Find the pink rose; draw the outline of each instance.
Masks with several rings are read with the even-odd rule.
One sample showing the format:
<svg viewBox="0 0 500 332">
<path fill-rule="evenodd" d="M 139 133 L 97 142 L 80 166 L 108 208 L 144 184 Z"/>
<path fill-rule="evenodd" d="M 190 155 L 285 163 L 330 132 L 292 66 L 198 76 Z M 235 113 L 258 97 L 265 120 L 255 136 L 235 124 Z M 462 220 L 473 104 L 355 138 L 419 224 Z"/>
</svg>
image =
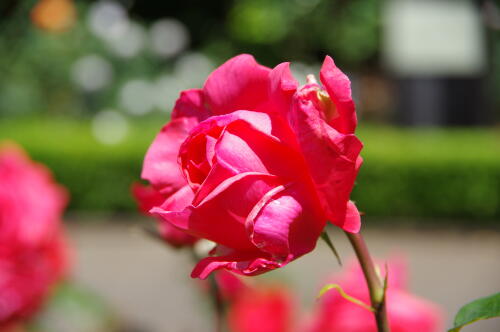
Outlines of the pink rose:
<svg viewBox="0 0 500 332">
<path fill-rule="evenodd" d="M 65 191 L 54 182 L 50 174 L 46 168 L 29 160 L 27 156 L 18 148 L 11 145 L 0 147 L 0 329 L 10 326 L 28 318 L 35 313 L 52 287 L 61 277 L 67 269 L 67 250 L 60 223 L 60 218 L 67 200 Z"/>
<path fill-rule="evenodd" d="M 236 332 L 291 332 L 294 325 L 293 319 L 295 308 L 295 302 L 290 293 L 285 288 L 269 287 L 259 287 L 257 288 L 250 288 L 238 297 L 231 304 L 228 313 L 228 324 L 231 331 Z"/>
<path fill-rule="evenodd" d="M 36 246 L 49 240 L 59 231 L 60 218 L 67 203 L 67 194 L 65 190 L 54 182 L 48 169 L 42 165 L 31 162 L 24 152 L 12 144 L 2 144 L 0 150 L 0 245 L 9 244 L 25 246 Z"/>
<path fill-rule="evenodd" d="M 148 212 L 152 207 L 160 205 L 169 197 L 162 194 L 151 186 L 145 186 L 135 182 L 132 186 L 132 194 L 138 203 L 140 211 L 147 215 L 152 215 Z M 192 236 L 170 224 L 165 222 L 159 222 L 159 231 L 164 241 L 174 247 L 174 248 L 189 247 L 193 245 L 197 242 L 198 238 Z"/>
<path fill-rule="evenodd" d="M 442 331 L 443 314 L 435 304 L 410 294 L 407 290 L 406 281 L 406 273 L 404 265 L 399 262 L 391 262 L 389 266 L 388 286 L 386 296 L 387 311 L 391 332 L 435 332 Z M 315 313 L 312 326 L 308 331 L 313 332 L 331 332 L 335 331 L 356 332 L 376 332 L 377 330 L 373 313 L 342 298 L 336 290 L 331 290 L 320 299 L 320 303 Z M 339 284 L 347 294 L 361 300 L 367 304 L 370 303 L 369 294 L 363 274 L 359 265 L 351 263 L 344 273 L 330 279 L 329 283 Z M 385 275 L 385 271 L 381 272 Z"/>
<path fill-rule="evenodd" d="M 349 198 L 361 161 L 359 154 L 363 144 L 354 136 L 356 116 L 348 78 L 337 68 L 330 57 L 326 58 L 320 73 L 323 87 L 312 80 L 301 88 L 290 73 L 288 62 L 271 69 L 260 65 L 249 55 L 240 55 L 226 62 L 209 76 L 203 89 L 184 91 L 175 105 L 171 122 L 164 127 L 149 149 L 144 162 L 142 177 L 150 182 L 153 187 L 168 198 L 150 211 L 166 222 L 196 237 L 208 239 L 218 244 L 212 255 L 201 260 L 193 271 L 192 276 L 204 278 L 212 271 L 223 268 L 245 275 L 254 275 L 283 266 L 294 259 L 313 250 L 327 220 L 349 232 L 358 232 L 360 227 L 359 213 Z"/>
</svg>

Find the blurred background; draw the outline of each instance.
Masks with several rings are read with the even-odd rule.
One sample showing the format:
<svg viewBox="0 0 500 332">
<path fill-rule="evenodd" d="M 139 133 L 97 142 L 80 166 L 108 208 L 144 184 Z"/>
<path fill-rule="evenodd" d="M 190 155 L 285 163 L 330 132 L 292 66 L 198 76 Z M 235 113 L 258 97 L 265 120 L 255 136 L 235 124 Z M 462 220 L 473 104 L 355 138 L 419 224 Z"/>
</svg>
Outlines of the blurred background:
<svg viewBox="0 0 500 332">
<path fill-rule="evenodd" d="M 66 220 L 74 242 L 77 260 L 74 280 L 95 292 L 133 331 L 202 331 L 211 317 L 187 276 L 191 265 L 188 253 L 176 253 L 143 236 L 139 225 L 150 222 L 139 216 L 130 192 L 130 184 L 139 179 L 142 159 L 150 142 L 166 121 L 180 90 L 202 86 L 208 74 L 225 60 L 239 53 L 252 53 L 260 63 L 272 67 L 283 61 L 291 61 L 295 77 L 304 83 L 306 74 L 317 73 L 326 53 L 351 77 L 360 125 L 359 136 L 365 142 L 364 161 L 352 198 L 365 214 L 366 237 L 379 256 L 401 251 L 409 261 L 413 291 L 444 306 L 449 323 L 457 309 L 465 302 L 500 289 L 500 129 L 500 0 L 291 0 L 151 1 L 1 0 L 0 5 L 0 140 L 16 140 L 34 159 L 50 166 L 57 180 L 69 188 L 71 200 Z M 339 268 L 320 244 L 319 251 L 269 276 L 284 278 L 297 287 L 305 304 L 312 303 L 318 286 L 328 272 Z M 500 322 L 490 321 L 471 327 L 470 331 L 499 331 Z M 340 232 L 333 237 L 346 257 L 350 253 Z M 69 297 L 78 295 L 76 291 L 68 291 Z M 331 267 L 323 266 L 330 258 Z"/>
</svg>

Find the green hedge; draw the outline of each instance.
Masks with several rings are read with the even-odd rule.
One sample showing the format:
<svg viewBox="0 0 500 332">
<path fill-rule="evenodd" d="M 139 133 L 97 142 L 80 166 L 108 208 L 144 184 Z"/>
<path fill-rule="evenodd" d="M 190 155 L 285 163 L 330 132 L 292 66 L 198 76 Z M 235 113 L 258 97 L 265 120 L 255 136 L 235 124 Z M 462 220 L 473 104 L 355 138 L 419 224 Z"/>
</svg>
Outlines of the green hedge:
<svg viewBox="0 0 500 332">
<path fill-rule="evenodd" d="M 382 128 L 362 128 L 359 135 L 365 144 L 365 150 L 363 154 L 365 161 L 357 180 L 358 185 L 354 188 L 353 197 L 361 209 L 371 216 L 400 216 L 462 219 L 480 219 L 488 222 L 500 218 L 500 137 L 498 132 L 482 129 L 458 129 L 410 130 Z"/>
<path fill-rule="evenodd" d="M 361 127 L 358 134 L 366 146 L 362 154 L 365 161 L 358 178 L 353 197 L 360 209 L 370 216 L 390 217 L 420 217 L 481 220 L 482 224 L 500 218 L 500 134 L 494 130 L 480 129 L 435 129 L 431 130 L 399 129 L 384 127 Z M 116 146 L 105 146 L 97 142 L 91 135 L 89 122 L 59 119 L 31 120 L 0 121 L 0 139 L 8 138 L 16 141 L 26 149 L 34 159 L 43 162 L 52 169 L 58 181 L 67 186 L 71 194 L 70 210 L 90 210 L 135 211 L 135 205 L 129 194 L 130 183 L 138 179 L 144 154 L 149 144 L 161 126 L 161 121 L 137 122 L 131 129 L 126 141 Z"/>
<path fill-rule="evenodd" d="M 32 158 L 45 164 L 52 170 L 58 182 L 62 183 L 69 189 L 71 197 L 69 210 L 101 211 L 106 210 L 118 211 L 135 210 L 135 204 L 130 195 L 130 186 L 133 181 L 138 180 L 145 151 L 157 132 L 161 127 L 160 123 L 155 124 L 137 123 L 132 127 L 126 141 L 118 145 L 110 146 L 103 145 L 96 141 L 91 133 L 90 124 L 85 120 L 80 121 L 60 119 L 39 120 L 30 119 L 22 121 L 0 121 L 0 140 L 6 138 L 16 141 L 28 151 Z"/>
</svg>

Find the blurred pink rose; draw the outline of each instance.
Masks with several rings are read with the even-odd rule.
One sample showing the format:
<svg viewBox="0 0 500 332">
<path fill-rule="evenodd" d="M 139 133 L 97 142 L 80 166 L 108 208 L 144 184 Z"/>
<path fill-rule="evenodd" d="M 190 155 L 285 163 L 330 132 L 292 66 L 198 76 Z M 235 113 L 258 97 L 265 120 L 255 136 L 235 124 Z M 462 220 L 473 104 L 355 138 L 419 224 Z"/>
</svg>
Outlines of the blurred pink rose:
<svg viewBox="0 0 500 332">
<path fill-rule="evenodd" d="M 33 162 L 17 147 L 11 144 L 2 144 L 0 148 L 0 207 L 0 244 L 12 243 L 13 245 L 30 246 L 36 246 L 52 238 L 59 230 L 60 218 L 67 202 L 67 195 L 65 190 L 54 182 L 49 170 L 42 165 Z"/>
<path fill-rule="evenodd" d="M 65 273 L 67 266 L 67 250 L 60 223 L 62 213 L 67 200 L 66 192 L 54 182 L 48 170 L 44 167 L 31 161 L 20 149 L 12 145 L 0 146 L 0 330 L 18 322 L 27 319 L 34 314 L 55 283 Z"/>
<path fill-rule="evenodd" d="M 437 332 L 442 331 L 443 314 L 436 304 L 413 295 L 407 291 L 405 266 L 399 261 L 394 261 L 388 265 L 389 272 L 386 299 L 387 311 L 391 332 Z M 310 332 L 332 332 L 336 331 L 353 332 L 376 332 L 377 330 L 373 313 L 342 298 L 336 290 L 331 290 L 323 296 L 313 317 Z M 361 300 L 367 304 L 370 304 L 368 289 L 361 269 L 358 264 L 351 263 L 344 273 L 333 277 L 328 282 L 340 285 L 347 294 Z M 381 272 L 385 275 L 385 269 Z"/>
<path fill-rule="evenodd" d="M 135 182 L 132 186 L 132 193 L 138 204 L 140 211 L 147 215 L 152 215 L 148 212 L 152 207 L 160 205 L 169 197 L 162 194 L 157 190 L 151 186 L 146 186 Z M 167 243 L 176 248 L 186 247 L 190 247 L 194 245 L 199 238 L 192 236 L 170 224 L 165 222 L 159 222 L 159 230 L 160 234 L 165 241 Z"/>
<path fill-rule="evenodd" d="M 295 302 L 291 295 L 285 288 L 271 287 L 261 287 L 255 288 L 249 288 L 234 300 L 231 304 L 228 313 L 228 323 L 231 332 L 290 332 L 293 328 L 293 320 L 295 312 Z"/>
<path fill-rule="evenodd" d="M 359 213 L 349 198 L 361 161 L 359 154 L 363 144 L 354 136 L 356 116 L 348 78 L 337 68 L 330 57 L 326 58 L 320 73 L 323 87 L 312 80 L 301 88 L 291 75 L 288 63 L 283 63 L 272 69 L 259 65 L 250 55 L 240 55 L 228 61 L 210 75 L 202 89 L 183 91 L 175 106 L 171 122 L 164 127 L 149 149 L 145 158 L 142 177 L 168 199 L 150 211 L 166 222 L 194 236 L 211 240 L 218 244 L 212 256 L 201 260 L 192 272 L 192 276 L 204 278 L 214 270 L 224 268 L 245 275 L 254 275 L 283 266 L 294 259 L 313 250 L 327 219 L 348 232 L 358 232 L 360 227 Z"/>
</svg>

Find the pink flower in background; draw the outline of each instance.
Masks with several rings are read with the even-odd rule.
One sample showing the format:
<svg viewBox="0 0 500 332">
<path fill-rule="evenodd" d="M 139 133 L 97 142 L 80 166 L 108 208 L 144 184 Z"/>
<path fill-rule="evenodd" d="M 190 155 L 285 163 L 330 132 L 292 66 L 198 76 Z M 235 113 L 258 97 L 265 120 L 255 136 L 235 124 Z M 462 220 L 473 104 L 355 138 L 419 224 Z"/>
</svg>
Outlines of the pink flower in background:
<svg viewBox="0 0 500 332">
<path fill-rule="evenodd" d="M 55 183 L 47 169 L 41 165 L 34 163 L 18 148 L 12 145 L 0 146 L 0 329 L 6 327 L 29 318 L 34 314 L 50 291 L 53 286 L 63 275 L 67 269 L 67 249 L 60 222 L 63 210 L 67 200 L 66 192 Z"/>
<path fill-rule="evenodd" d="M 142 185 L 138 183 L 134 183 L 132 186 L 132 193 L 138 203 L 140 211 L 147 215 L 152 215 L 148 212 L 152 207 L 160 205 L 164 202 L 167 197 L 155 189 L 151 186 Z M 165 241 L 173 247 L 178 248 L 194 245 L 198 239 L 175 227 L 168 223 L 160 222 L 159 225 L 159 230 L 160 234 Z"/>
<path fill-rule="evenodd" d="M 215 279 L 217 283 L 220 294 L 223 300 L 230 302 L 233 301 L 250 289 L 253 285 L 248 283 L 248 281 L 244 281 L 239 277 L 230 272 L 224 270 L 220 270 L 215 273 Z"/>
<path fill-rule="evenodd" d="M 228 61 L 210 75 L 202 89 L 184 91 L 175 105 L 171 121 L 160 132 L 146 154 L 142 175 L 166 200 L 152 208 L 151 212 L 160 217 L 167 223 L 194 236 L 214 241 L 217 245 L 211 256 L 201 260 L 192 272 L 193 277 L 205 278 L 212 271 L 223 268 L 245 275 L 254 275 L 283 266 L 300 256 L 313 250 L 327 219 L 348 232 L 358 232 L 360 227 L 359 213 L 349 198 L 361 161 L 359 154 L 363 144 L 354 136 L 356 116 L 348 78 L 337 68 L 330 57 L 326 58 L 320 73 L 322 87 L 312 79 L 301 88 L 291 75 L 288 62 L 271 69 L 260 65 L 249 55 L 240 55 Z"/>
<path fill-rule="evenodd" d="M 292 332 L 295 307 L 295 302 L 290 293 L 285 288 L 269 287 L 259 287 L 257 288 L 249 288 L 230 305 L 228 316 L 228 322 L 231 332 Z"/>
<path fill-rule="evenodd" d="M 0 245 L 8 244 L 26 246 L 36 246 L 49 240 L 59 231 L 60 218 L 67 203 L 67 195 L 65 190 L 54 182 L 48 169 L 42 165 L 34 163 L 17 147 L 11 144 L 2 144 L 0 150 Z"/>
<path fill-rule="evenodd" d="M 413 295 L 407 291 L 405 266 L 399 262 L 391 262 L 389 268 L 388 285 L 386 299 L 387 311 L 391 332 L 437 332 L 442 331 L 443 313 L 434 303 Z M 322 297 L 313 318 L 313 322 L 308 332 L 332 332 L 336 331 L 353 332 L 376 332 L 377 330 L 373 313 L 343 298 L 335 290 L 331 290 Z M 357 264 L 351 263 L 343 274 L 331 278 L 328 282 L 340 285 L 347 294 L 361 300 L 367 304 L 370 303 L 368 291 L 361 269 Z"/>
</svg>

